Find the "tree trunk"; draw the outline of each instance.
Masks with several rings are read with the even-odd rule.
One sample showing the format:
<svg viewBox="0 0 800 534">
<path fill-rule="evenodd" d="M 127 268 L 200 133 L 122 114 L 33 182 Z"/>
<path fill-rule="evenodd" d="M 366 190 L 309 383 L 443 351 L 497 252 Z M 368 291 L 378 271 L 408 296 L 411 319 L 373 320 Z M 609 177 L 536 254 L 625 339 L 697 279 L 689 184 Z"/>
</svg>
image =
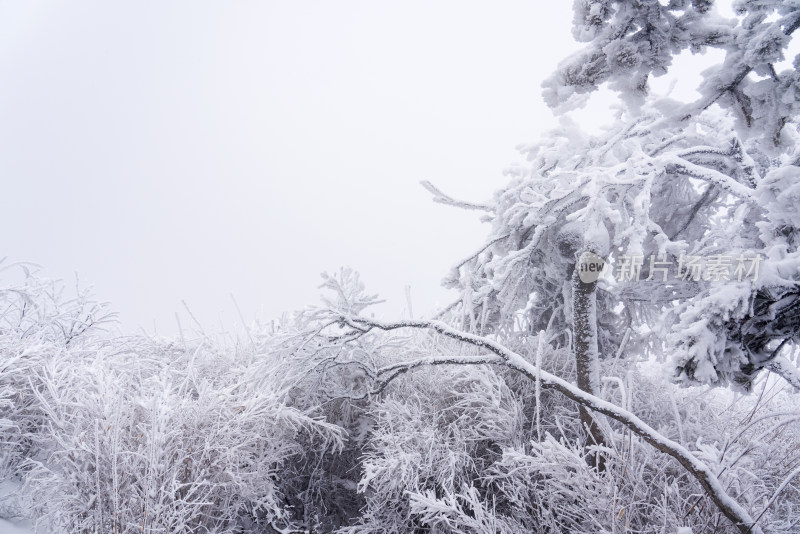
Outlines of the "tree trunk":
<svg viewBox="0 0 800 534">
<path fill-rule="evenodd" d="M 577 384 L 580 389 L 592 395 L 597 395 L 599 388 L 598 338 L 596 316 L 596 289 L 597 281 L 584 282 L 579 275 L 581 264 L 580 260 L 575 269 L 572 282 L 573 288 L 572 309 L 573 321 L 573 348 L 576 365 L 577 379 Z M 586 443 L 592 445 L 604 445 L 604 436 L 589 410 L 581 404 L 579 410 L 581 425 L 586 435 Z M 604 459 L 601 454 L 591 455 L 586 460 L 600 471 L 604 470 Z"/>
</svg>

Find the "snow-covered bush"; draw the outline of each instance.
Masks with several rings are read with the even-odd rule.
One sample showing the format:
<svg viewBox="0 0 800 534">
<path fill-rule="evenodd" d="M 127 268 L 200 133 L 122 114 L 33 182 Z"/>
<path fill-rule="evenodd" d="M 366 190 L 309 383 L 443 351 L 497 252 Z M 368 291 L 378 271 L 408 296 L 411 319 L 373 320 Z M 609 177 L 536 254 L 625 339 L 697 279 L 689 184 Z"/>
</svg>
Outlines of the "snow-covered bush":
<svg viewBox="0 0 800 534">
<path fill-rule="evenodd" d="M 312 434 L 298 435 L 298 443 L 303 447 L 303 454 L 294 457 L 285 464 L 282 473 L 282 485 L 287 504 L 291 507 L 297 523 L 312 531 L 331 532 L 356 520 L 365 504 L 363 496 L 356 491 L 360 473 L 358 467 L 374 420 L 369 412 L 370 399 L 363 397 L 363 389 L 368 379 L 360 358 L 369 350 L 381 350 L 369 340 L 364 340 L 355 346 L 345 349 L 326 340 L 321 343 L 313 336 L 319 326 L 314 322 L 320 311 L 312 308 L 294 315 L 281 323 L 277 334 L 264 334 L 261 328 L 253 332 L 254 337 L 264 339 L 273 354 L 281 354 L 304 371 L 296 377 L 288 394 L 291 407 L 312 413 L 344 431 L 337 448 L 322 448 Z"/>
<path fill-rule="evenodd" d="M 503 370 L 481 367 L 444 367 L 433 373 L 415 368 L 386 387 L 374 408 L 375 421 L 361 465 L 362 478 L 358 486 L 368 502 L 358 524 L 340 531 L 349 533 L 432 532 L 436 533 L 531 532 L 639 532 L 656 534 L 686 526 L 696 532 L 737 532 L 741 531 L 721 517 L 701 486 L 682 466 L 612 420 L 605 423 L 605 469 L 601 472 L 589 464 L 580 440 L 576 405 L 546 389 L 539 392 L 541 425 L 536 426 L 536 394 Z M 766 532 L 793 532 L 796 526 L 795 511 L 800 503 L 800 480 L 794 478 L 800 457 L 795 445 L 800 441 L 800 420 L 790 407 L 797 403 L 787 386 L 773 379 L 760 379 L 765 394 L 758 398 L 743 398 L 706 387 L 683 388 L 662 380 L 656 365 L 641 363 L 642 371 L 605 362 L 603 396 L 647 420 L 661 435 L 676 440 L 713 468 L 730 495 L 747 506 Z M 422 336 L 405 340 L 404 349 L 426 344 Z M 568 359 L 568 354 L 544 354 L 546 360 Z M 406 362 L 411 354 L 403 351 L 394 359 Z"/>
<path fill-rule="evenodd" d="M 88 289 L 81 288 L 76 279 L 75 292 L 70 292 L 63 282 L 44 278 L 38 275 L 34 267 L 23 264 L 2 265 L 0 260 L 0 275 L 4 282 L 0 288 L 0 427 L 2 447 L 0 451 L 0 476 L 12 475 L 26 455 L 35 454 L 34 444 L 30 437 L 45 425 L 47 415 L 43 412 L 31 386 L 31 377 L 51 354 L 92 342 L 94 335 L 103 332 L 104 326 L 111 322 L 114 316 L 107 303 L 95 301 Z"/>
<path fill-rule="evenodd" d="M 209 338 L 188 342 L 132 336 L 112 336 L 92 327 L 92 310 L 100 309 L 84 295 L 73 301 L 64 300 L 51 290 L 60 286 L 26 272 L 22 285 L 10 285 L 0 293 L 0 306 L 5 312 L 0 340 L 2 352 L 0 383 L 0 429 L 2 437 L 3 478 L 16 477 L 23 483 L 18 500 L 38 524 L 74 532 L 239 532 L 244 528 L 286 527 L 295 521 L 283 490 L 283 467 L 308 450 L 326 452 L 340 448 L 344 431 L 320 418 L 314 407 L 296 408 L 289 394 L 304 371 L 268 344 L 239 350 L 219 345 Z"/>
<path fill-rule="evenodd" d="M 442 497 L 472 490 L 480 492 L 480 479 L 490 466 L 499 459 L 503 448 L 522 442 L 522 408 L 501 377 L 488 368 L 456 367 L 451 369 L 441 369 L 434 373 L 418 373 L 397 381 L 385 398 L 376 402 L 372 410 L 376 425 L 370 434 L 367 452 L 361 461 L 363 474 L 358 489 L 365 494 L 367 503 L 359 524 L 344 531 L 363 533 L 400 533 L 412 531 L 427 523 L 429 511 L 422 501 L 430 496 Z M 459 532 L 463 530 L 438 528 L 438 532 Z"/>
<path fill-rule="evenodd" d="M 47 418 L 45 426 L 32 439 L 39 443 L 41 453 L 27 461 L 23 490 L 32 497 L 34 516 L 72 531 L 234 532 L 246 524 L 292 521 L 281 491 L 281 466 L 290 457 L 303 453 L 297 436 L 311 434 L 321 450 L 339 445 L 340 429 L 288 405 L 287 394 L 293 377 L 286 371 L 286 362 L 263 355 L 265 361 L 243 362 L 234 355 L 221 353 L 205 341 L 187 349 L 170 344 L 123 339 L 94 350 L 65 350 L 51 355 L 31 378 L 32 387 Z"/>
</svg>

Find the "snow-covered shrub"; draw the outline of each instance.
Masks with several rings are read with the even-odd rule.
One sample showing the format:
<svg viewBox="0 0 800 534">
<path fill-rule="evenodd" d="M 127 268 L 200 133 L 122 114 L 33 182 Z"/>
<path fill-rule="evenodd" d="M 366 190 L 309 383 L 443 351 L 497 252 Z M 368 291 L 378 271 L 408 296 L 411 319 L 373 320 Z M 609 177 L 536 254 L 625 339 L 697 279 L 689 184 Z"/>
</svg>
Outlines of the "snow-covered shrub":
<svg viewBox="0 0 800 534">
<path fill-rule="evenodd" d="M 304 453 L 293 457 L 284 464 L 281 477 L 286 503 L 291 506 L 297 523 L 312 531 L 329 532 L 350 524 L 358 517 L 364 505 L 364 497 L 356 491 L 360 474 L 359 465 L 373 420 L 369 412 L 370 399 L 363 397 L 366 374 L 359 360 L 371 340 L 365 340 L 357 346 L 344 350 L 334 344 L 326 343 L 319 344 L 312 334 L 316 329 L 314 325 L 315 310 L 311 309 L 294 315 L 281 323 L 277 334 L 267 335 L 256 329 L 254 336 L 265 340 L 273 354 L 281 354 L 303 370 L 295 379 L 287 397 L 290 406 L 315 415 L 344 430 L 338 448 L 321 447 L 312 434 L 306 433 L 297 437 Z M 375 346 L 369 345 L 368 350 L 378 350 Z"/>
<path fill-rule="evenodd" d="M 500 456 L 503 448 L 519 443 L 521 439 L 522 414 L 521 407 L 500 376 L 487 367 L 457 367 L 437 369 L 434 373 L 417 373 L 397 381 L 385 398 L 377 401 L 372 410 L 376 427 L 371 431 L 367 452 L 362 460 L 363 475 L 358 489 L 365 494 L 367 503 L 359 525 L 343 531 L 349 532 L 404 533 L 429 523 L 429 513 L 424 500 L 432 495 L 438 498 L 459 494 L 463 491 L 478 491 L 483 499 L 479 479 Z M 448 529 L 440 525 L 436 532 L 461 532 L 460 528 Z"/>
<path fill-rule="evenodd" d="M 503 513 L 502 521 L 516 521 L 514 531 L 549 532 L 661 532 L 687 525 L 697 532 L 738 532 L 737 528 L 722 520 L 698 483 L 679 464 L 612 422 L 605 430 L 608 437 L 605 471 L 601 473 L 587 465 L 584 453 L 568 430 L 560 435 L 547 434 L 544 440 L 521 449 L 508 449 L 488 480 L 495 486 L 495 509 Z M 750 508 L 757 518 L 777 490 L 785 483 L 779 497 L 759 519 L 766 532 L 792 532 L 800 482 L 789 478 L 800 460 L 796 445 L 800 440 L 800 419 L 786 408 L 797 404 L 785 386 L 772 379 L 761 381 L 771 394 L 760 399 L 740 398 L 704 387 L 686 389 L 664 382 L 657 371 L 644 364 L 647 373 L 630 370 L 622 376 L 612 377 L 608 369 L 603 373 L 607 378 L 604 394 L 620 406 L 626 407 L 648 422 L 662 435 L 677 440 L 714 469 L 730 495 Z"/>
<path fill-rule="evenodd" d="M 103 333 L 103 327 L 113 320 L 115 314 L 110 311 L 108 304 L 94 300 L 89 290 L 81 287 L 77 281 L 73 293 L 63 282 L 40 277 L 34 267 L 23 264 L 3 265 L 0 259 L 0 274 L 4 283 L 0 287 L 0 444 L 0 478 L 13 474 L 27 454 L 36 453 L 29 437 L 45 424 L 46 417 L 30 385 L 30 378 L 49 356 L 68 347 L 74 348 L 92 342 L 94 334 Z"/>
<path fill-rule="evenodd" d="M 389 433 L 375 433 L 375 447 L 384 453 L 367 455 L 362 485 L 375 509 L 369 507 L 363 519 L 375 521 L 346 532 L 400 532 L 413 526 L 430 528 L 432 532 L 526 532 L 543 533 L 626 532 L 659 533 L 687 526 L 697 532 L 733 533 L 740 531 L 721 517 L 700 486 L 678 463 L 614 424 L 607 427 L 606 468 L 601 473 L 587 463 L 584 448 L 578 444 L 574 424 L 578 411 L 562 398 L 558 410 L 564 415 L 573 414 L 556 436 L 547 430 L 540 442 L 530 433 L 517 434 L 512 445 L 501 445 L 480 464 L 471 464 L 471 475 L 459 485 L 436 485 L 419 473 L 441 473 L 465 453 L 465 447 L 446 440 L 464 420 L 473 422 L 465 412 L 457 417 L 449 430 L 439 431 L 440 440 L 412 432 L 401 422 L 412 419 L 407 402 L 401 406 L 382 404 L 395 412 L 394 425 L 384 424 Z M 778 393 L 772 387 L 772 400 L 737 399 L 706 387 L 683 389 L 654 377 L 632 372 L 612 382 L 606 394 L 648 420 L 664 435 L 677 439 L 715 469 L 730 495 L 749 507 L 766 532 L 793 532 L 798 523 L 796 511 L 800 501 L 800 481 L 794 478 L 800 458 L 795 444 L 800 443 L 800 424 L 796 412 L 784 411 L 795 402 L 786 392 Z M 409 376 L 408 382 L 431 381 L 421 373 Z M 556 414 L 547 411 L 543 415 L 550 428 Z M 438 463 L 419 469 L 420 458 Z M 412 439 L 422 440 L 422 445 L 407 446 Z M 404 399 L 410 384 L 403 384 Z"/>
<path fill-rule="evenodd" d="M 324 338 L 330 351 L 362 371 L 362 387 L 374 394 L 366 452 L 357 467 L 363 475 L 358 487 L 367 502 L 358 523 L 339 531 L 348 533 L 437 532 L 661 532 L 684 527 L 697 531 L 736 532 L 741 530 L 721 515 L 702 486 L 683 465 L 612 419 L 599 418 L 605 437 L 602 447 L 589 447 L 590 455 L 600 451 L 605 459 L 603 470 L 590 465 L 580 429 L 577 405 L 554 390 L 537 388 L 535 379 L 504 368 L 460 363 L 459 357 L 480 356 L 480 352 L 424 330 L 402 329 L 414 323 L 401 321 L 387 333 L 354 332 Z M 791 532 L 794 527 L 785 515 L 798 506 L 798 483 L 791 474 L 800 458 L 794 449 L 800 435 L 799 419 L 787 408 L 797 403 L 787 392 L 758 399 L 733 397 L 730 392 L 703 387 L 681 388 L 664 380 L 657 363 L 614 359 L 601 362 L 602 397 L 648 422 L 654 435 L 670 439 L 710 467 L 729 497 L 742 504 L 767 532 Z M 552 348 L 548 342 L 521 333 L 508 339 L 531 362 L 574 380 L 574 367 L 568 350 Z M 381 369 L 403 370 L 387 383 Z M 777 416 L 774 436 L 762 425 Z M 764 416 L 751 428 L 746 423 L 756 412 Z"/>
<path fill-rule="evenodd" d="M 129 532 L 235 532 L 244 525 L 292 522 L 281 489 L 281 467 L 288 458 L 303 453 L 297 437 L 308 434 L 320 450 L 338 446 L 341 430 L 287 404 L 287 393 L 292 383 L 291 365 L 266 353 L 250 363 L 218 350 L 206 340 L 188 348 L 138 338 L 120 338 L 92 350 L 63 349 L 46 357 L 42 366 L 32 371 L 31 386 L 47 418 L 43 427 L 31 439 L 38 443 L 40 452 L 26 462 L 23 492 L 32 498 L 34 518 L 74 531 Z"/>
<path fill-rule="evenodd" d="M 315 406 L 297 407 L 290 393 L 306 370 L 271 345 L 271 337 L 247 349 L 227 347 L 205 337 L 190 342 L 108 334 L 100 327 L 112 317 L 105 305 L 93 302 L 88 293 L 80 290 L 75 298 L 66 298 L 63 283 L 42 279 L 25 268 L 18 280 L 9 281 L 0 291 L 0 452 L 0 478 L 18 478 L 23 485 L 18 501 L 36 523 L 76 532 L 229 532 L 294 524 L 294 512 L 285 495 L 282 469 L 291 459 L 312 451 L 324 453 L 342 446 L 343 430 L 320 419 Z"/>
<path fill-rule="evenodd" d="M 14 374 L 5 373 L 4 439 L 15 438 L 15 472 L 23 480 L 22 500 L 40 525 L 57 525 L 69 531 L 166 532 L 270 532 L 269 527 L 345 533 L 456 532 L 658 532 L 683 526 L 697 531 L 735 532 L 684 468 L 614 421 L 602 418 L 604 470 L 588 464 L 575 402 L 506 367 L 458 363 L 482 355 L 479 349 L 425 330 L 348 333 L 321 311 L 312 309 L 266 331 L 252 331 L 251 342 L 231 348 L 204 337 L 191 341 L 112 336 L 96 331 L 68 344 L 47 339 L 26 343 L 7 337 L 4 363 Z M 682 444 L 714 471 L 728 494 L 747 508 L 768 532 L 793 532 L 800 503 L 798 471 L 800 430 L 795 401 L 776 380 L 759 379 L 760 396 L 737 398 L 728 392 L 701 387 L 681 389 L 664 381 L 653 363 L 639 363 L 648 372 L 640 374 L 631 360 L 609 359 L 601 361 L 602 397 L 646 420 L 658 434 Z M 569 351 L 523 331 L 505 334 L 509 345 L 545 370 L 574 380 L 574 364 Z"/>
</svg>

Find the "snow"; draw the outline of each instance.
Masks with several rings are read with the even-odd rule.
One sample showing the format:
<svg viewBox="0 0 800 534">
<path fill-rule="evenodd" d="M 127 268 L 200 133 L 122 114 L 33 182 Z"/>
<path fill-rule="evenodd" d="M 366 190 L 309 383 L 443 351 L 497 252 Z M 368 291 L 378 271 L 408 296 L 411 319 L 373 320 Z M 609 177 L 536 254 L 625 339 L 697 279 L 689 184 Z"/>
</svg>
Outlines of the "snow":
<svg viewBox="0 0 800 534">
<path fill-rule="evenodd" d="M 0 534 L 33 534 L 33 528 L 26 524 L 17 523 L 13 523 L 4 519 L 0 519 Z"/>
<path fill-rule="evenodd" d="M 223 532 L 240 529 L 244 517 L 275 522 L 277 531 L 401 532 L 420 523 L 457 531 L 525 532 L 533 522 L 564 531 L 615 530 L 628 521 L 650 522 L 626 503 L 639 503 L 677 534 L 692 534 L 682 520 L 723 515 L 743 532 L 785 531 L 784 515 L 797 510 L 798 457 L 797 399 L 785 384 L 800 388 L 797 341 L 800 300 L 800 169 L 800 94 L 796 70 L 773 71 L 800 23 L 800 2 L 739 2 L 736 18 L 722 19 L 707 1 L 636 2 L 576 0 L 574 33 L 587 46 L 562 62 L 545 84 L 545 100 L 560 111 L 580 105 L 603 84 L 622 96 L 615 125 L 593 136 L 565 116 L 541 141 L 521 148 L 529 163 L 510 170 L 508 184 L 486 204 L 457 200 L 424 181 L 435 202 L 483 213 L 491 228 L 483 245 L 456 265 L 446 284 L 459 291 L 458 300 L 433 320 L 384 321 L 365 317 L 369 307 L 379 302 L 350 267 L 323 276 L 323 304 L 283 318 L 277 327 L 247 329 L 247 340 L 218 341 L 202 332 L 173 339 L 113 335 L 102 328 L 113 316 L 85 291 L 65 299 L 63 285 L 25 270 L 24 281 L 0 288 L 0 439 L 10 452 L 2 458 L 26 477 L 23 495 L 31 510 L 7 517 L 47 517 L 80 530 L 106 531 L 114 520 L 168 532 L 203 528 Z M 681 260 L 687 258 L 764 257 L 759 278 L 744 281 L 733 276 L 629 278 L 597 285 L 575 273 L 586 250 L 612 261 L 633 256 Z M 726 59 L 705 71 L 698 102 L 678 103 L 649 94 L 648 80 L 667 71 L 677 53 L 722 50 Z M 30 524 L 0 520 L 0 534 L 30 532 Z M 0 497 L 16 488 L 7 481 L 0 485 Z M 758 387 L 760 395 L 740 396 Z"/>
<path fill-rule="evenodd" d="M 1 512 L 0 514 L 0 534 L 33 534 L 34 530 L 28 521 L 13 521 L 3 518 Z M 0 512 L 7 511 L 8 507 L 7 503 L 11 495 L 19 489 L 19 484 L 9 480 L 0 481 Z"/>
</svg>

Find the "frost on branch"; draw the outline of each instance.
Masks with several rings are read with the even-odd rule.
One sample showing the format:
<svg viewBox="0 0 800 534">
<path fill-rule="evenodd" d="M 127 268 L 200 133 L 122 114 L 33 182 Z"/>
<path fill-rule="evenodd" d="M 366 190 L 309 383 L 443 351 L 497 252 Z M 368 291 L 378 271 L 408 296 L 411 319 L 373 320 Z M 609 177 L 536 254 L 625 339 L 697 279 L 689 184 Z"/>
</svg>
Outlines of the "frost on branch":
<svg viewBox="0 0 800 534">
<path fill-rule="evenodd" d="M 800 141 L 796 121 L 797 71 L 773 72 L 800 21 L 800 7 L 793 2 L 737 2 L 738 19 L 722 20 L 709 2 L 576 2 L 575 36 L 589 44 L 578 56 L 568 59 L 546 85 L 545 95 L 555 105 L 592 91 L 605 82 L 636 101 L 621 110 L 618 122 L 601 135 L 589 136 L 563 116 L 562 126 L 538 143 L 522 148 L 531 164 L 509 170 L 509 184 L 495 195 L 487 244 L 457 266 L 447 285 L 460 289 L 462 324 L 478 332 L 510 331 L 528 335 L 545 329 L 556 344 L 571 345 L 571 289 L 566 283 L 576 265 L 575 252 L 589 241 L 588 229 L 602 230 L 609 235 L 608 263 L 618 276 L 603 278 L 597 288 L 597 330 L 601 357 L 644 353 L 672 361 L 670 373 L 686 383 L 732 384 L 747 390 L 760 372 L 768 368 L 798 385 L 789 355 L 796 346 L 800 319 L 797 305 L 799 274 L 797 188 L 800 181 Z M 685 49 L 700 51 L 707 46 L 727 51 L 725 62 L 707 69 L 700 102 L 685 104 L 655 97 L 627 84 L 667 70 L 674 55 Z M 680 267 L 689 258 L 737 263 L 742 258 L 760 257 L 760 269 L 745 290 L 741 274 L 687 276 Z M 638 258 L 642 264 L 627 273 L 620 269 L 626 258 Z M 656 269 L 657 263 L 674 266 L 666 277 Z"/>
<path fill-rule="evenodd" d="M 383 302 L 375 295 L 367 295 L 357 272 L 350 268 L 341 268 L 338 274 L 330 275 L 326 273 L 322 274 L 324 282 L 320 287 L 329 290 L 333 296 L 323 295 L 323 302 L 331 309 L 347 314 L 359 314 L 367 307 Z"/>
<path fill-rule="evenodd" d="M 531 162 L 528 170 L 511 170 L 509 186 L 494 195 L 492 227 L 485 246 L 459 265 L 450 285 L 461 290 L 462 325 L 480 332 L 513 332 L 522 337 L 546 330 L 553 344 L 572 344 L 571 275 L 577 264 L 577 254 L 587 246 L 605 252 L 612 273 L 597 284 L 598 343 L 601 358 L 649 351 L 654 356 L 670 355 L 674 374 L 683 380 L 749 388 L 754 376 L 770 365 L 779 342 L 796 339 L 800 317 L 794 304 L 798 281 L 796 188 L 800 173 L 794 150 L 777 159 L 741 139 L 730 117 L 716 107 L 679 122 L 660 112 L 668 105 L 657 99 L 643 108 L 644 114 L 623 115 L 623 121 L 598 137 L 588 137 L 568 122 L 540 143 L 524 148 Z M 692 257 L 732 264 L 724 276 L 691 276 L 679 267 Z M 619 272 L 626 259 L 638 256 L 643 260 L 639 269 L 625 277 Z M 667 272 L 656 271 L 656 262 L 671 266 Z M 785 138 L 795 131 L 794 126 L 786 128 Z M 754 258 L 758 257 L 757 273 L 752 271 Z M 746 270 L 735 274 L 740 263 Z"/>
<path fill-rule="evenodd" d="M 792 37 L 800 24 L 800 7 L 796 2 L 742 0 L 734 2 L 737 18 L 728 20 L 718 14 L 711 0 L 695 1 L 682 0 L 634 2 L 606 0 L 576 0 L 573 33 L 578 40 L 588 43 L 585 48 L 562 62 L 555 73 L 544 84 L 544 99 L 552 108 L 569 109 L 585 104 L 587 95 L 607 82 L 628 103 L 639 106 L 648 94 L 648 78 L 665 74 L 671 65 L 673 57 L 682 52 L 702 53 L 710 47 L 726 53 L 725 61 L 702 72 L 704 79 L 699 89 L 702 95 L 699 101 L 683 107 L 678 116 L 693 115 L 715 103 L 732 112 L 739 119 L 740 135 L 767 145 L 780 145 L 783 126 L 794 121 L 798 110 L 797 59 L 790 68 L 778 71 L 776 65 L 783 60 Z"/>
</svg>

